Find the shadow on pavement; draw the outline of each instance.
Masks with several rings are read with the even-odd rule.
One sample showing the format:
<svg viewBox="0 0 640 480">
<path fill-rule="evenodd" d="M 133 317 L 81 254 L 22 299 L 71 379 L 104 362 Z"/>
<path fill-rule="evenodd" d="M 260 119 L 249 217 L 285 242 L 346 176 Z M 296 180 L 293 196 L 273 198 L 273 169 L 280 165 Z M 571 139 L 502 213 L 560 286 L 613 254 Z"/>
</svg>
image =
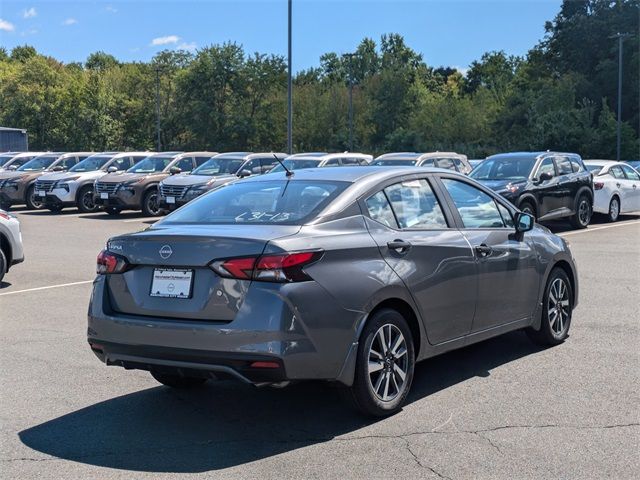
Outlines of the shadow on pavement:
<svg viewBox="0 0 640 480">
<path fill-rule="evenodd" d="M 6 288 L 10 287 L 12 284 L 9 282 L 4 281 L 0 281 L 0 290 Z"/>
<path fill-rule="evenodd" d="M 92 465 L 146 472 L 202 472 L 240 465 L 330 440 L 337 436 L 351 433 L 374 422 L 353 411 L 341 400 L 338 389 L 319 382 L 306 382 L 280 390 L 268 388 L 260 389 L 233 382 L 217 382 L 200 389 L 178 392 L 162 387 L 151 388 L 98 403 L 20 432 L 19 437 L 25 445 L 40 452 L 60 458 Z M 418 365 L 409 402 L 428 401 L 425 397 L 476 376 L 488 377 L 492 369 L 539 351 L 522 333 L 515 332 L 510 334 L 428 360 Z"/>
</svg>

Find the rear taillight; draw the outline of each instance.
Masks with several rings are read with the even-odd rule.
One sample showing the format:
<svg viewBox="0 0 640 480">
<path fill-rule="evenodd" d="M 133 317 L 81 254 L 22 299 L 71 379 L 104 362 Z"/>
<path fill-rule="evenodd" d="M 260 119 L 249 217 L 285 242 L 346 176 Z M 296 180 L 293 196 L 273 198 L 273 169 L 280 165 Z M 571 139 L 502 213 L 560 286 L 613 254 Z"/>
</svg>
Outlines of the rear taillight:
<svg viewBox="0 0 640 480">
<path fill-rule="evenodd" d="M 280 254 L 227 259 L 214 261 L 210 266 L 215 272 L 224 277 L 237 279 L 276 282 L 296 282 L 312 280 L 303 269 L 322 258 L 323 251 L 308 251 L 306 252 L 296 252 Z"/>
<path fill-rule="evenodd" d="M 604 182 L 594 182 L 593 185 L 595 190 L 599 190 L 603 188 L 604 186 Z"/>
<path fill-rule="evenodd" d="M 125 272 L 130 266 L 126 258 L 112 253 L 106 250 L 100 252 L 97 258 L 97 274 L 116 274 Z"/>
</svg>

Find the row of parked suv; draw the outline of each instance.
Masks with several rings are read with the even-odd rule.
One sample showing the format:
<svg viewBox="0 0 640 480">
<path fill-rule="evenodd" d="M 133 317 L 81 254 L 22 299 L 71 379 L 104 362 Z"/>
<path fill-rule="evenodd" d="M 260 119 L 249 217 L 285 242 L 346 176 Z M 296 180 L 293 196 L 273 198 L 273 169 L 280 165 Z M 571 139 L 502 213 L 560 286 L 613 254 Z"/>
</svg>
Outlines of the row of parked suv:
<svg viewBox="0 0 640 480">
<path fill-rule="evenodd" d="M 584 163 L 578 154 L 555 152 L 525 152 L 498 154 L 479 161 L 472 167 L 466 156 L 452 152 L 433 152 L 429 153 L 401 152 L 383 154 L 374 159 L 371 155 L 351 152 L 337 153 L 314 152 L 301 154 L 234 152 L 108 152 L 40 153 L 0 154 L 0 188 L 0 208 L 7 210 L 13 205 L 26 204 L 30 209 L 45 208 L 57 212 L 66 207 L 76 207 L 84 214 L 101 210 L 114 216 L 125 210 L 141 210 L 146 216 L 155 216 L 182 206 L 206 192 L 244 177 L 286 170 L 293 171 L 305 168 L 369 165 L 380 166 L 435 167 L 457 171 L 472 177 L 501 194 L 520 209 L 542 221 L 568 217 L 576 228 L 584 228 L 589 224 L 595 205 L 598 211 L 609 215 L 610 220 L 617 220 L 617 214 L 640 209 L 640 178 L 633 168 L 623 165 L 615 187 L 602 189 L 602 182 L 594 182 L 593 175 L 609 176 L 620 173 L 615 168 L 595 170 Z M 630 184 L 623 189 L 620 180 Z"/>
</svg>

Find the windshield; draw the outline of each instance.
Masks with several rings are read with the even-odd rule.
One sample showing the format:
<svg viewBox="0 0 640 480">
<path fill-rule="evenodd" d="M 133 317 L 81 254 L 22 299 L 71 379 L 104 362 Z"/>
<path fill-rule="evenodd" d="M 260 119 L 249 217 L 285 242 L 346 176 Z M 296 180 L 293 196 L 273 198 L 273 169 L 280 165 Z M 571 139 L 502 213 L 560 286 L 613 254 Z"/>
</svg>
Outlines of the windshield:
<svg viewBox="0 0 640 480">
<path fill-rule="evenodd" d="M 210 192 L 171 214 L 158 224 L 166 225 L 179 224 L 269 224 L 300 225 L 318 213 L 350 184 L 346 182 L 275 180 L 267 181 L 233 183 Z"/>
<path fill-rule="evenodd" d="M 203 164 L 195 169 L 190 173 L 193 175 L 200 175 L 213 176 L 227 174 L 233 174 L 237 173 L 240 166 L 244 163 L 244 159 L 240 158 L 211 158 Z"/>
<path fill-rule="evenodd" d="M 412 166 L 416 164 L 416 160 L 408 159 L 380 159 L 372 162 L 370 165 L 375 166 Z"/>
<path fill-rule="evenodd" d="M 129 169 L 128 168 L 127 172 L 132 173 L 150 173 L 161 172 L 170 164 L 174 157 L 148 157 L 139 162 Z"/>
<path fill-rule="evenodd" d="M 0 155 L 0 167 L 2 166 L 15 156 L 14 154 L 11 154 L 7 155 Z"/>
<path fill-rule="evenodd" d="M 41 156 L 37 157 L 21 166 L 21 167 L 16 170 L 20 171 L 42 171 L 46 169 L 51 166 L 54 161 L 59 157 L 56 155 L 52 155 L 50 156 Z"/>
<path fill-rule="evenodd" d="M 532 156 L 528 157 L 518 157 L 495 157 L 486 159 L 473 170 L 469 176 L 477 180 L 502 180 L 513 181 L 526 180 L 529 176 L 533 167 L 536 162 L 536 158 Z"/>
<path fill-rule="evenodd" d="M 314 168 L 319 166 L 320 160 L 308 159 L 298 159 L 296 160 L 290 159 L 288 160 L 284 160 L 283 163 L 287 168 L 289 170 L 296 170 L 308 168 Z M 281 172 L 285 171 L 282 165 L 278 164 L 273 168 L 268 172 L 270 173 Z"/>
<path fill-rule="evenodd" d="M 91 156 L 80 162 L 71 168 L 70 167 L 69 172 L 83 172 L 96 171 L 100 169 L 113 157 L 111 156 Z"/>
</svg>

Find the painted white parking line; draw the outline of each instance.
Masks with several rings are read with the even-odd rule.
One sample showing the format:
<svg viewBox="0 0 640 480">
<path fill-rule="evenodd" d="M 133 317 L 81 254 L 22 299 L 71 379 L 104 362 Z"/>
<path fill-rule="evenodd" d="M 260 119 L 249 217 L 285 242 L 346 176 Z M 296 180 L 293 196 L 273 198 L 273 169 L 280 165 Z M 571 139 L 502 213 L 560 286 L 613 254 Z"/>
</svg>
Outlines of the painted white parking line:
<svg viewBox="0 0 640 480">
<path fill-rule="evenodd" d="M 159 219 L 156 217 L 150 217 L 146 218 L 140 218 L 123 220 L 124 223 L 128 223 L 145 222 L 152 220 L 154 221 L 154 223 L 158 221 Z"/>
<path fill-rule="evenodd" d="M 615 224 L 596 227 L 573 231 L 558 233 L 557 236 L 565 236 L 591 232 L 595 231 L 600 230 L 619 227 L 630 225 L 640 225 L 640 220 L 634 220 L 632 221 L 621 222 Z"/>
<path fill-rule="evenodd" d="M 31 292 L 57 288 L 72 286 L 85 284 L 92 283 L 94 280 L 87 280 L 89 281 L 84 281 L 62 284 L 54 285 L 34 288 L 14 291 L 4 293 L 0 293 L 0 296 L 6 296 L 15 294 Z"/>
</svg>

